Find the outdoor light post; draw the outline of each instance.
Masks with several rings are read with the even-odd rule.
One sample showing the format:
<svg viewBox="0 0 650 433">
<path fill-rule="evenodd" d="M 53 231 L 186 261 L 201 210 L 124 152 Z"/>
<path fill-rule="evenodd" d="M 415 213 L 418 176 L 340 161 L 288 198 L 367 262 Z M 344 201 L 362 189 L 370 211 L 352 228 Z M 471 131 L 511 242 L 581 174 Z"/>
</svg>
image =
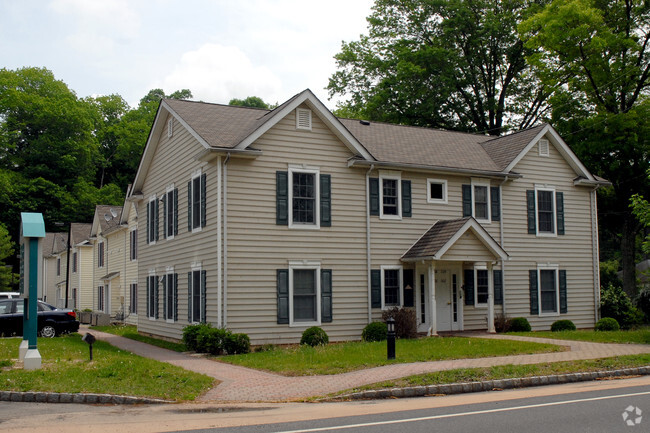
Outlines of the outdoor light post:
<svg viewBox="0 0 650 433">
<path fill-rule="evenodd" d="M 390 360 L 395 359 L 395 321 L 393 317 L 389 317 L 387 320 L 387 359 Z"/>
</svg>

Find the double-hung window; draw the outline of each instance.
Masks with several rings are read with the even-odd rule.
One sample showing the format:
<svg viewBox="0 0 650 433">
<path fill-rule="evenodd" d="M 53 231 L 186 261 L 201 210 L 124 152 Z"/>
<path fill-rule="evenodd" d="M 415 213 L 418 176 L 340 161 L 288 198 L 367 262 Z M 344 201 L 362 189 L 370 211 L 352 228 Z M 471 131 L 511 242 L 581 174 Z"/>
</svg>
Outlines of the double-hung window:
<svg viewBox="0 0 650 433">
<path fill-rule="evenodd" d="M 400 187 L 401 179 L 399 175 L 385 175 L 380 177 L 380 218 L 393 219 L 400 219 L 402 215 L 401 202 L 401 189 Z"/>
<path fill-rule="evenodd" d="M 159 230 L 158 226 L 159 218 L 159 212 L 158 199 L 154 194 L 149 200 L 147 204 L 147 244 L 153 244 L 158 240 L 159 236 Z"/>
<path fill-rule="evenodd" d="M 97 309 L 100 311 L 104 311 L 105 307 L 105 289 L 104 285 L 100 285 L 98 286 L 97 297 Z"/>
<path fill-rule="evenodd" d="M 104 267 L 105 251 L 105 243 L 102 241 L 98 243 L 98 249 L 97 266 L 100 268 Z"/>
<path fill-rule="evenodd" d="M 289 165 L 288 171 L 276 171 L 276 225 L 285 225 L 293 229 L 318 229 L 331 226 L 331 174 L 321 174 L 319 168 L 302 165 Z"/>
<path fill-rule="evenodd" d="M 293 294 L 291 298 L 293 306 L 292 311 L 293 322 L 319 322 L 318 305 L 318 293 L 319 291 L 317 274 L 319 274 L 318 268 L 291 268 L 292 285 L 290 282 Z"/>
<path fill-rule="evenodd" d="M 188 184 L 188 231 L 192 232 L 199 231 L 206 226 L 206 174 L 199 171 L 194 174 Z"/>
<path fill-rule="evenodd" d="M 397 306 L 401 305 L 401 268 L 384 268 L 382 274 L 383 300 L 383 307 Z"/>
<path fill-rule="evenodd" d="M 150 272 L 147 278 L 147 318 L 154 319 L 158 318 L 158 310 L 159 288 L 159 283 L 158 278 L 154 271 L 150 271 Z"/>
<path fill-rule="evenodd" d="M 564 208 L 563 193 L 556 191 L 553 187 L 545 185 L 539 186 L 536 185 L 534 190 L 527 190 L 527 203 L 528 233 L 540 236 L 550 236 L 563 235 L 565 230 L 564 225 Z"/>
<path fill-rule="evenodd" d="M 75 251 L 72 256 L 72 271 L 73 273 L 77 273 L 78 265 L 78 255 L 76 251 Z"/>
<path fill-rule="evenodd" d="M 164 315 L 166 321 L 171 322 L 177 320 L 177 283 L 178 279 L 177 274 L 173 273 L 173 268 L 167 268 L 166 273 L 163 279 L 164 303 Z"/>
<path fill-rule="evenodd" d="M 311 326 L 332 321 L 332 271 L 328 269 L 321 269 L 320 262 L 298 261 L 289 261 L 289 269 L 277 269 L 278 324 L 289 324 L 289 326 Z"/>
<path fill-rule="evenodd" d="M 567 312 L 567 275 L 565 270 L 559 269 L 558 265 L 545 264 L 539 266 L 535 269 L 529 271 L 530 304 L 531 314 L 538 315 L 556 315 Z"/>
<path fill-rule="evenodd" d="M 137 228 L 135 229 L 130 231 L 130 260 L 133 261 L 137 260 L 137 248 L 138 244 L 137 240 L 138 232 Z"/>
<path fill-rule="evenodd" d="M 500 188 L 491 186 L 488 179 L 471 179 L 471 184 L 462 185 L 462 208 L 464 217 L 472 216 L 478 221 L 482 223 L 489 223 L 492 221 L 499 221 L 501 212 L 500 195 Z"/>
<path fill-rule="evenodd" d="M 132 314 L 137 314 L 138 298 L 138 286 L 137 282 L 132 282 L 130 285 L 130 301 L 129 312 Z"/>
<path fill-rule="evenodd" d="M 201 323 L 205 322 L 206 308 L 206 271 L 202 270 L 200 265 L 198 264 L 192 266 L 192 271 L 188 272 L 188 323 Z"/>
<path fill-rule="evenodd" d="M 165 238 L 170 239 L 176 235 L 178 231 L 178 209 L 177 205 L 178 195 L 178 190 L 172 186 L 173 187 L 168 188 L 163 198 L 164 206 L 164 225 L 163 234 Z"/>
<path fill-rule="evenodd" d="M 303 170 L 289 169 L 290 179 L 290 195 L 291 193 L 290 207 L 291 213 L 290 226 L 301 225 L 319 227 L 319 219 L 318 198 L 319 194 L 318 185 L 318 170 Z"/>
<path fill-rule="evenodd" d="M 61 258 L 59 257 L 57 257 L 56 266 L 56 275 L 59 276 L 60 276 L 61 272 Z"/>
</svg>

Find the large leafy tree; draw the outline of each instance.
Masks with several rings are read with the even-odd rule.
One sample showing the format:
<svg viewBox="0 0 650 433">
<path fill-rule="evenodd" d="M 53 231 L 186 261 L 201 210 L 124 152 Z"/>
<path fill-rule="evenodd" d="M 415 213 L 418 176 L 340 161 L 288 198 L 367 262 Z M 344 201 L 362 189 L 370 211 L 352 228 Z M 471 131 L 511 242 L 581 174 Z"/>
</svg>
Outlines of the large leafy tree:
<svg viewBox="0 0 650 433">
<path fill-rule="evenodd" d="M 7 229 L 3 224 L 0 224 L 0 291 L 6 291 L 12 289 L 11 285 L 16 281 L 15 275 L 12 271 L 11 266 L 8 260 L 14 253 L 14 245 Z"/>
<path fill-rule="evenodd" d="M 275 108 L 278 104 L 272 105 L 265 102 L 262 98 L 255 96 L 249 96 L 244 99 L 240 99 L 234 98 L 229 101 L 229 105 L 234 106 L 240 106 L 256 108 L 269 109 Z"/>
<path fill-rule="evenodd" d="M 629 294 L 635 294 L 635 244 L 641 225 L 629 207 L 630 197 L 637 193 L 647 197 L 650 186 L 646 173 L 649 166 L 650 140 L 650 100 L 649 96 L 650 52 L 650 2 L 643 0 L 553 0 L 547 7 L 523 23 L 520 30 L 528 48 L 535 51 L 528 58 L 534 64 L 543 82 L 554 89 L 552 119 L 561 134 L 582 160 L 592 171 L 610 180 L 613 185 L 611 191 L 601 194 L 601 221 L 606 238 L 619 239 L 624 290 Z"/>
<path fill-rule="evenodd" d="M 538 121 L 545 111 L 548 93 L 540 87 L 524 58 L 528 53 L 516 30 L 519 23 L 546 2 L 542 0 L 377 0 L 368 19 L 369 34 L 356 41 L 343 43 L 341 52 L 335 56 L 338 70 L 330 79 L 328 87 L 330 95 L 348 95 L 348 101 L 339 106 L 338 114 L 398 123 L 500 134 L 507 129 L 518 129 L 529 126 Z"/>
</svg>

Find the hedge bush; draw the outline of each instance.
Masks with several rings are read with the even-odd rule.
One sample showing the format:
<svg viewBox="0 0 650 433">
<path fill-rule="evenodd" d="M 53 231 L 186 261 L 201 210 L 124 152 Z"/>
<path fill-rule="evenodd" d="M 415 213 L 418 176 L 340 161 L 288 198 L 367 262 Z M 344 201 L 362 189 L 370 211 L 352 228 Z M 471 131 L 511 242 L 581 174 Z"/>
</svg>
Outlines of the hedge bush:
<svg viewBox="0 0 650 433">
<path fill-rule="evenodd" d="M 417 326 L 416 313 L 414 308 L 402 307 L 393 307 L 382 312 L 382 319 L 385 323 L 391 316 L 395 321 L 395 328 L 396 338 L 417 338 Z"/>
<path fill-rule="evenodd" d="M 320 345 L 324 345 L 328 344 L 329 340 L 327 333 L 321 328 L 317 326 L 312 327 L 308 328 L 303 332 L 302 337 L 300 343 L 302 345 L 308 345 L 314 347 Z"/>
<path fill-rule="evenodd" d="M 241 333 L 231 333 L 226 336 L 225 345 L 225 350 L 229 355 L 249 353 L 251 349 L 250 340 L 247 334 Z"/>
<path fill-rule="evenodd" d="M 564 320 L 558 320 L 554 322 L 551 326 L 551 331 L 553 332 L 568 331 L 572 331 L 576 330 L 576 326 L 575 325 L 572 321 L 567 319 L 562 319 Z"/>
<path fill-rule="evenodd" d="M 510 320 L 510 332 L 530 332 L 531 330 L 531 326 L 528 320 L 524 317 L 517 317 Z"/>
<path fill-rule="evenodd" d="M 229 330 L 221 328 L 212 328 L 210 323 L 187 325 L 183 330 L 183 341 L 188 349 L 200 353 L 209 353 L 215 355 L 220 355 L 225 353 L 232 354 L 250 353 L 250 338 L 245 334 L 234 334 Z"/>
<path fill-rule="evenodd" d="M 382 322 L 372 322 L 364 327 L 362 334 L 362 340 L 368 342 L 384 341 L 387 337 L 387 327 L 386 323 Z"/>
<path fill-rule="evenodd" d="M 621 327 L 616 319 L 609 317 L 604 317 L 597 322 L 595 326 L 595 331 L 618 331 Z"/>
<path fill-rule="evenodd" d="M 203 323 L 201 324 L 189 325 L 183 328 L 183 334 L 182 339 L 185 345 L 189 351 L 193 351 L 198 352 L 198 336 L 200 332 L 203 328 L 211 328 L 211 324 Z"/>
<path fill-rule="evenodd" d="M 643 321 L 643 313 L 635 307 L 627 294 L 623 291 L 622 287 L 611 284 L 601 287 L 601 316 L 615 318 L 623 329 L 627 329 L 639 324 Z"/>
<path fill-rule="evenodd" d="M 510 325 L 511 319 L 510 319 L 506 316 L 502 314 L 496 314 L 494 318 L 494 322 L 495 330 L 498 333 L 505 333 L 510 331 Z"/>
</svg>

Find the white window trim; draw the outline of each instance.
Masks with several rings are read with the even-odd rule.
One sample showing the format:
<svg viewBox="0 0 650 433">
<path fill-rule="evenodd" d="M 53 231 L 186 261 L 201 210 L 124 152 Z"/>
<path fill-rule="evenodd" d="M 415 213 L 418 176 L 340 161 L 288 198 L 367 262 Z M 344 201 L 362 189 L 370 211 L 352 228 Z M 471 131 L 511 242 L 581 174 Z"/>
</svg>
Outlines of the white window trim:
<svg viewBox="0 0 650 433">
<path fill-rule="evenodd" d="M 155 226 L 156 219 L 155 216 L 155 212 L 152 212 L 151 205 L 152 202 L 156 202 L 156 206 L 158 206 L 157 201 L 158 200 L 156 194 L 153 194 L 149 199 L 147 204 L 148 208 L 147 213 L 147 217 L 151 219 L 148 222 L 148 229 L 155 234 L 155 228 L 151 228 Z M 156 243 L 155 236 L 151 236 L 150 233 L 146 233 L 149 240 L 148 245 L 155 245 Z"/>
<path fill-rule="evenodd" d="M 295 112 L 296 120 L 296 129 L 301 130 L 307 130 L 312 131 L 312 112 L 310 109 L 300 108 L 296 108 L 296 114 Z M 308 125 L 303 125 L 300 121 L 303 115 L 306 115 L 308 119 Z"/>
<path fill-rule="evenodd" d="M 381 266 L 381 309 L 384 310 L 396 306 L 400 307 L 403 306 L 404 297 L 403 288 L 403 266 L 389 265 L 385 266 Z M 400 301 L 398 305 L 385 305 L 385 270 L 399 270 L 399 301 Z"/>
<path fill-rule="evenodd" d="M 320 230 L 320 168 L 318 167 L 302 165 L 289 165 L 288 170 L 288 228 L 291 229 Z M 315 220 L 313 224 L 307 223 L 293 222 L 293 173 L 306 173 L 314 175 L 315 193 Z"/>
<path fill-rule="evenodd" d="M 538 317 L 560 317 L 560 304 L 559 281 L 559 265 L 555 264 L 537 264 L 537 280 L 538 302 Z M 556 312 L 549 312 L 543 313 L 542 310 L 541 287 L 542 284 L 541 279 L 541 270 L 553 270 L 555 273 L 555 283 L 556 305 Z"/>
<path fill-rule="evenodd" d="M 155 314 L 155 312 L 153 315 L 149 315 L 149 310 L 150 310 L 149 306 L 150 298 L 149 300 L 149 295 L 147 292 L 146 305 L 146 314 L 147 318 L 151 321 L 156 321 Z M 156 277 L 156 280 L 159 284 L 156 273 L 155 269 L 151 269 L 153 270 L 149 270 L 147 278 L 149 279 L 152 277 Z M 150 291 L 154 289 L 153 287 L 150 287 Z M 153 311 L 156 308 L 152 308 Z M 155 300 L 155 295 L 154 298 Z"/>
<path fill-rule="evenodd" d="M 173 281 L 174 267 L 166 267 L 166 271 L 164 277 L 166 279 L 165 281 L 167 293 L 171 290 L 172 296 L 172 304 L 174 304 L 173 287 L 170 288 L 168 284 L 170 275 L 172 276 L 171 280 Z M 164 315 L 166 323 L 175 323 L 173 315 L 171 319 L 167 317 L 167 296 L 165 296 L 164 303 Z M 174 311 L 175 307 L 176 309 L 176 305 L 172 305 Z"/>
<path fill-rule="evenodd" d="M 550 144 L 548 139 L 540 139 L 538 142 L 538 148 L 539 156 L 547 157 L 550 156 Z"/>
<path fill-rule="evenodd" d="M 487 265 L 480 264 L 474 266 L 473 270 L 474 286 L 474 301 L 475 299 L 474 306 L 476 308 L 487 308 L 489 303 L 489 299 L 488 302 L 482 303 L 478 303 L 478 272 L 476 271 L 482 270 L 489 271 Z M 490 277 L 488 273 L 488 296 L 489 298 L 489 291 Z"/>
<path fill-rule="evenodd" d="M 490 182 L 486 180 L 482 180 L 472 179 L 471 182 L 472 214 L 477 221 L 481 223 L 487 224 L 491 223 L 491 186 Z M 478 218 L 476 215 L 476 208 L 475 203 L 476 198 L 475 187 L 486 187 L 487 207 L 487 219 L 483 218 Z"/>
<path fill-rule="evenodd" d="M 201 232 L 202 230 L 200 221 L 197 227 L 194 227 L 193 221 L 194 217 L 193 199 L 194 191 L 194 180 L 198 177 L 199 179 L 202 175 L 202 171 L 203 170 L 199 169 L 194 171 L 191 177 L 192 192 L 192 196 L 188 198 L 188 207 L 189 205 L 191 210 L 192 216 L 192 233 Z M 199 214 L 200 212 L 200 203 L 199 205 Z M 199 181 L 199 189 L 200 187 L 200 179 Z M 200 220 L 200 215 L 198 219 Z"/>
<path fill-rule="evenodd" d="M 535 184 L 535 224 L 536 236 L 541 237 L 557 237 L 557 213 L 556 190 L 554 186 L 546 185 L 541 185 Z M 548 191 L 552 192 L 552 198 L 553 214 L 552 218 L 553 224 L 553 232 L 540 232 L 539 227 L 539 216 L 538 195 L 538 191 Z"/>
<path fill-rule="evenodd" d="M 438 179 L 428 178 L 427 181 L 427 202 L 437 204 L 448 204 L 448 195 L 447 180 L 442 179 Z M 443 194 L 443 199 L 431 199 L 431 184 L 442 184 Z"/>
<path fill-rule="evenodd" d="M 199 285 L 198 289 L 199 293 L 200 303 L 199 307 L 200 309 L 198 313 L 199 321 L 192 321 L 191 324 L 197 324 L 201 323 L 201 316 L 203 309 L 201 304 L 202 300 L 201 297 L 200 288 L 201 282 L 202 262 L 194 262 L 191 264 L 192 282 L 192 286 L 187 289 L 192 291 L 192 298 L 194 293 L 193 274 L 195 272 L 199 272 Z M 192 308 L 192 305 L 188 305 L 188 309 Z M 192 316 L 193 317 L 196 315 L 192 314 Z"/>
<path fill-rule="evenodd" d="M 166 188 L 165 195 L 165 205 L 163 210 L 165 213 L 165 217 L 163 218 L 163 222 L 167 217 L 167 208 L 170 204 L 169 202 L 170 192 L 173 201 L 174 184 L 172 184 Z M 168 240 L 174 239 L 174 235 L 173 228 L 171 234 L 167 233 L 167 224 L 164 228 L 165 239 Z M 174 212 L 172 211 L 171 217 L 174 218 Z M 172 228 L 175 222 L 172 220 Z M 176 202 L 176 206 L 178 205 Z"/>
<path fill-rule="evenodd" d="M 302 327 L 321 326 L 321 266 L 320 262 L 310 261 L 289 261 L 289 327 Z M 294 291 L 293 274 L 293 270 L 315 270 L 316 298 L 316 321 L 294 321 L 293 304 L 293 289 Z"/>
<path fill-rule="evenodd" d="M 402 199 L 401 176 L 401 172 L 387 171 L 380 171 L 379 182 L 379 191 L 380 219 L 395 220 L 402 220 Z M 397 205 L 398 211 L 397 215 L 384 215 L 383 188 L 383 182 L 385 179 L 396 180 L 397 182 Z"/>
</svg>

